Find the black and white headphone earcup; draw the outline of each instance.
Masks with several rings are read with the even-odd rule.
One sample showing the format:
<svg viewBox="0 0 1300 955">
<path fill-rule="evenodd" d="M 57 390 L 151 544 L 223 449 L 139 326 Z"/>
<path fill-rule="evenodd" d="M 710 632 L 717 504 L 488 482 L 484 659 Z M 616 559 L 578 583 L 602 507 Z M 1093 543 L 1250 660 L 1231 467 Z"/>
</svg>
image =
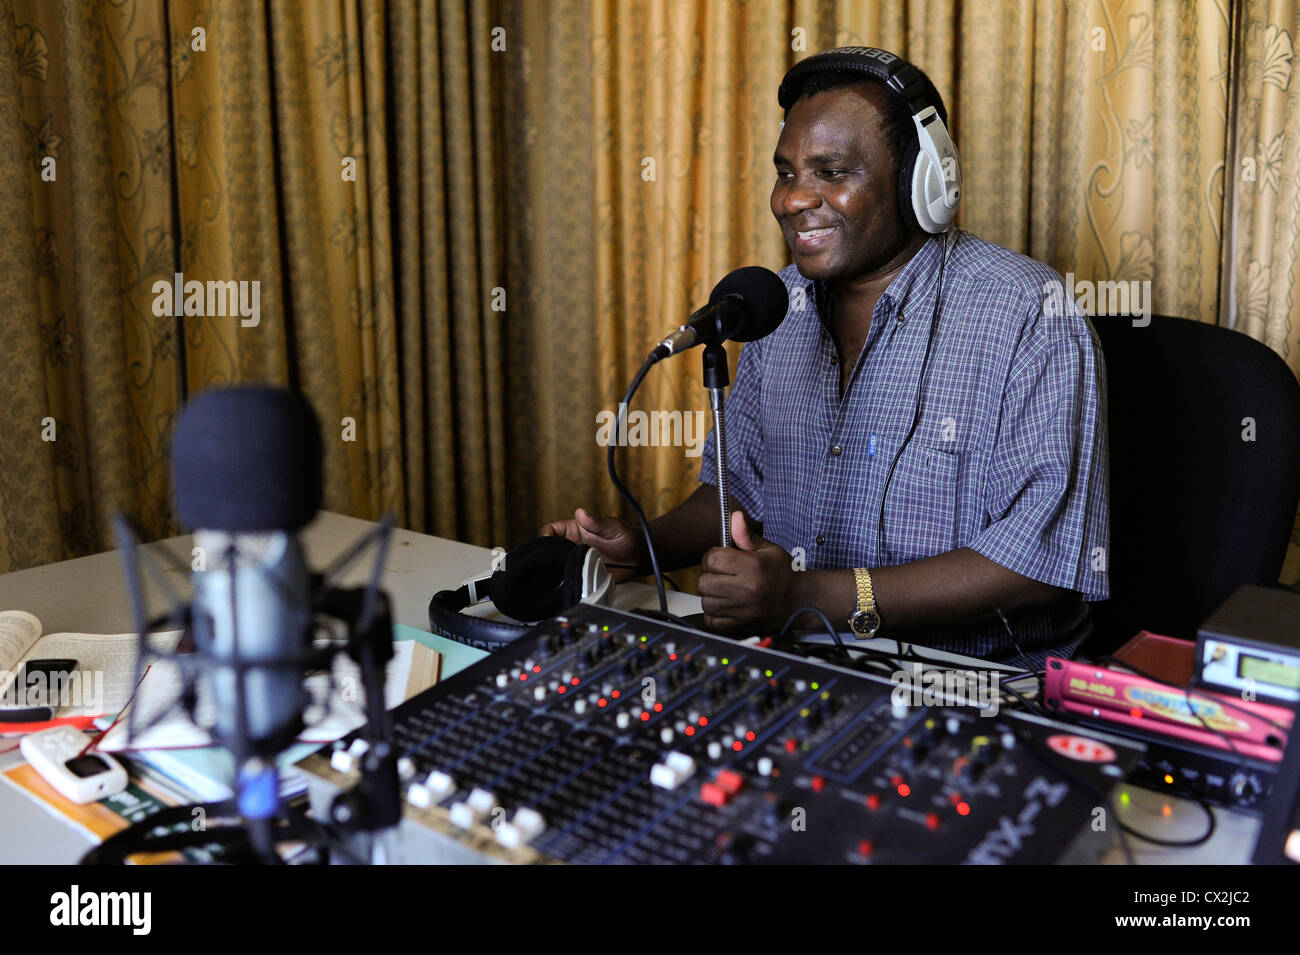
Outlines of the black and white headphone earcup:
<svg viewBox="0 0 1300 955">
<path fill-rule="evenodd" d="M 925 150 L 918 150 L 914 162 L 909 188 L 911 213 L 921 229 L 928 233 L 936 234 L 948 231 L 956 216 L 956 207 L 948 208 L 945 203 L 945 173 Z"/>
<path fill-rule="evenodd" d="M 906 147 L 899 169 L 898 188 L 898 202 L 904 225 L 910 230 L 921 228 L 915 209 L 913 183 L 915 178 L 914 173 L 917 167 L 919 149 L 917 143 L 913 142 Z"/>
<path fill-rule="evenodd" d="M 585 555 L 581 572 L 582 587 L 581 602 L 610 606 L 613 602 L 615 584 L 601 556 L 593 549 L 589 549 Z"/>
</svg>

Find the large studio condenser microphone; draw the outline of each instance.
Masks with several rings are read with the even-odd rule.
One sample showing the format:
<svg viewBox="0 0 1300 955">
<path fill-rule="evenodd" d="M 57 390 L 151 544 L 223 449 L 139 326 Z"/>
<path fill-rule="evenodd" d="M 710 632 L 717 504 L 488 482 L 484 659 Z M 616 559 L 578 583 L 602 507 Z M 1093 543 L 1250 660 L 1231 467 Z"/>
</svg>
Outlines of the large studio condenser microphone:
<svg viewBox="0 0 1300 955">
<path fill-rule="evenodd" d="M 242 762 L 254 757 L 270 758 L 291 743 L 301 731 L 308 699 L 301 660 L 310 647 L 313 623 L 310 576 L 296 534 L 320 509 L 322 486 L 322 441 L 319 423 L 308 401 L 298 394 L 271 387 L 245 386 L 208 391 L 196 397 L 180 414 L 173 436 L 173 465 L 179 521 L 193 531 L 197 550 L 193 574 L 191 636 L 201 654 L 215 712 L 214 736 Z"/>
<path fill-rule="evenodd" d="M 685 323 L 659 343 L 650 355 L 653 362 L 701 344 L 718 344 L 730 340 L 744 342 L 760 339 L 774 331 L 783 320 L 788 308 L 788 295 L 785 285 L 775 273 L 763 267 L 751 266 L 735 270 L 724 277 L 713 289 L 708 304 L 691 315 Z"/>
</svg>

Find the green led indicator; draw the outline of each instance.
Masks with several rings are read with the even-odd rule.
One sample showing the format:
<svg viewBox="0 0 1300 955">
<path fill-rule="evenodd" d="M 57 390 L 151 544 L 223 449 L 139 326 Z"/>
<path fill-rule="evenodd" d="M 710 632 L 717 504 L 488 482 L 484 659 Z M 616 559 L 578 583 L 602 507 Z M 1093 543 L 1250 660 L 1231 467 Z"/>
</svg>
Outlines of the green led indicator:
<svg viewBox="0 0 1300 955">
<path fill-rule="evenodd" d="M 817 682 L 812 682 L 811 686 L 813 690 L 817 690 L 820 688 L 820 684 Z"/>
<path fill-rule="evenodd" d="M 648 637 L 644 635 L 640 637 L 641 642 L 645 643 L 648 639 Z"/>
<path fill-rule="evenodd" d="M 608 632 L 610 628 L 609 627 L 608 625 L 604 625 L 601 629 L 605 632 Z"/>
<path fill-rule="evenodd" d="M 727 658 L 723 658 L 721 662 L 724 666 L 728 665 L 729 663 L 729 659 Z"/>
<path fill-rule="evenodd" d="M 773 673 L 770 669 L 763 671 L 765 672 L 765 676 L 769 678 L 772 677 Z"/>
<path fill-rule="evenodd" d="M 1121 804 L 1126 806 L 1130 804 L 1131 800 L 1131 795 L 1127 792 L 1123 792 L 1121 795 Z"/>
</svg>

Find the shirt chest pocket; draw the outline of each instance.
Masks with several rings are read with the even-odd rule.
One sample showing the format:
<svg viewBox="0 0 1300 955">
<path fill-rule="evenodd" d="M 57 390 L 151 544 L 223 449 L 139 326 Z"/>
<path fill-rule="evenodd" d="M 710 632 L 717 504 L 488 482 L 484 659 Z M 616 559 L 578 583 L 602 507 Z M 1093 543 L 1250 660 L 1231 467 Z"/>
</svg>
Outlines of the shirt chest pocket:
<svg viewBox="0 0 1300 955">
<path fill-rule="evenodd" d="M 884 521 L 885 534 L 881 556 L 888 564 L 903 563 L 950 551 L 956 547 L 960 452 L 911 443 L 903 450 L 886 491 Z"/>
</svg>

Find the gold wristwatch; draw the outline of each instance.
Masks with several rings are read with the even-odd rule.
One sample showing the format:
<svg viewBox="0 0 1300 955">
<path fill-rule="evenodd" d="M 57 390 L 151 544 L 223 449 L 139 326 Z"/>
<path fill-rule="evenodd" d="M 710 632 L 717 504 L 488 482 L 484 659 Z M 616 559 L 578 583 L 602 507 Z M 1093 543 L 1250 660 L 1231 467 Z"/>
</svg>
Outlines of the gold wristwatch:
<svg viewBox="0 0 1300 955">
<path fill-rule="evenodd" d="M 858 599 L 856 610 L 849 619 L 850 628 L 858 640 L 873 638 L 881 625 L 881 620 L 877 610 L 870 573 L 866 568 L 854 568 L 857 587 Z"/>
</svg>

